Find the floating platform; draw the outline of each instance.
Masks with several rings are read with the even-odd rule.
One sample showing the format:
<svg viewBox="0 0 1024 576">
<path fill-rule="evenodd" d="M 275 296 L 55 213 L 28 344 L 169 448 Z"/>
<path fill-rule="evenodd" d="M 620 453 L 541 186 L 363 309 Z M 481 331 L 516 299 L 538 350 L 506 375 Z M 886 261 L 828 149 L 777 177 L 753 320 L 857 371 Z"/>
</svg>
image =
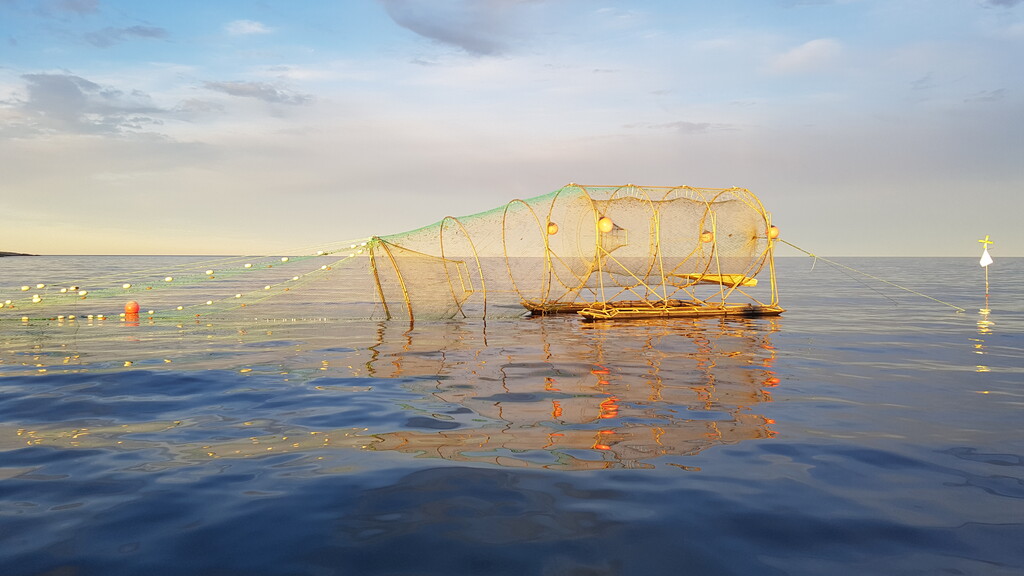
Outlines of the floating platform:
<svg viewBox="0 0 1024 576">
<path fill-rule="evenodd" d="M 765 305 L 743 304 L 734 305 L 706 304 L 702 303 L 679 306 L 623 306 L 618 303 L 613 302 L 608 304 L 589 307 L 576 311 L 585 321 L 628 320 L 646 319 L 733 316 L 743 317 L 774 316 L 780 315 L 785 310 L 777 305 Z"/>
<path fill-rule="evenodd" d="M 558 314 L 579 313 L 586 309 L 613 306 L 621 308 L 673 308 L 703 306 L 704 303 L 697 301 L 687 301 L 674 299 L 655 301 L 641 300 L 618 301 L 605 303 L 581 301 L 567 302 L 547 302 L 540 304 L 524 301 L 520 304 L 528 310 L 532 316 Z"/>
<path fill-rule="evenodd" d="M 537 304 L 526 302 L 521 303 L 535 316 L 576 313 L 586 321 L 613 320 L 628 320 L 658 318 L 675 318 L 729 316 L 751 317 L 762 316 L 777 316 L 786 311 L 778 305 L 709 303 L 696 300 L 684 300 L 670 299 L 657 301 L 635 300 L 606 302 L 574 302 Z"/>
</svg>

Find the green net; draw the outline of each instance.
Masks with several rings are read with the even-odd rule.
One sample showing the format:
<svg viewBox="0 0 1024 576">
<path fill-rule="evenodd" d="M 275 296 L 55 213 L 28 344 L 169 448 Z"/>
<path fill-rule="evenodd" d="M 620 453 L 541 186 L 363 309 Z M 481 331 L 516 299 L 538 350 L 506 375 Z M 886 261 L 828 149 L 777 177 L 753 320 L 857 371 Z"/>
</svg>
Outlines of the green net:
<svg viewBox="0 0 1024 576">
<path fill-rule="evenodd" d="M 62 322 L 111 320 L 193 320 L 208 317 L 441 319 L 574 312 L 588 319 L 731 314 L 779 314 L 772 256 L 774 228 L 760 201 L 747 190 L 682 187 L 590 186 L 571 184 L 546 195 L 511 202 L 493 210 L 459 218 L 447 217 L 435 224 L 404 233 L 336 243 L 316 250 L 291 250 L 280 256 L 250 256 L 197 260 L 189 258 L 149 259 L 144 269 L 129 269 L 124 259 L 95 259 L 92 274 L 48 265 L 43 276 L 34 274 L 30 263 L 17 270 L 5 263 L 0 288 L 0 320 L 29 322 L 37 318 Z M 754 278 L 767 267 L 768 282 Z M 125 306 L 138 301 L 138 312 Z"/>
</svg>

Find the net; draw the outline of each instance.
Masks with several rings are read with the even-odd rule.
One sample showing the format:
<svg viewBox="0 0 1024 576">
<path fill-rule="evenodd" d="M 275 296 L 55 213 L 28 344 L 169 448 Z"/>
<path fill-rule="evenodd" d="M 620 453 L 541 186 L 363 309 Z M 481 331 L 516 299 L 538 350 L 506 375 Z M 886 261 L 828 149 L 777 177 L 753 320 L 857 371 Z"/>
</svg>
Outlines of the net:
<svg viewBox="0 0 1024 576">
<path fill-rule="evenodd" d="M 340 242 L 314 251 L 298 250 L 282 256 L 246 256 L 195 261 L 187 258 L 155 260 L 142 270 L 127 269 L 123 260 L 112 261 L 107 269 L 100 260 L 92 275 L 62 276 L 59 267 L 46 266 L 46 277 L 28 277 L 30 266 L 13 275 L 7 266 L 0 285 L 0 320 L 104 321 L 112 318 L 188 320 L 214 316 L 433 319 L 504 317 L 528 314 L 577 313 L 587 320 L 708 315 L 773 315 L 779 313 L 772 255 L 776 231 L 758 198 L 742 188 L 717 189 L 688 187 L 590 186 L 570 184 L 558 190 L 471 216 L 447 217 L 432 225 L 400 234 Z M 768 283 L 754 278 L 767 269 Z M 137 313 L 124 304 L 138 301 Z"/>
<path fill-rule="evenodd" d="M 575 312 L 590 320 L 621 318 L 734 314 L 765 315 L 780 314 L 772 256 L 774 234 L 769 215 L 755 195 L 742 188 L 717 189 L 688 187 L 586 186 L 571 184 L 551 193 L 526 200 L 513 200 L 501 208 L 461 218 L 448 217 L 437 224 L 406 233 L 372 238 L 368 247 L 379 295 L 388 318 L 486 316 L 489 302 L 516 302 L 533 314 Z M 768 266 L 768 286 L 758 289 L 757 275 Z"/>
</svg>

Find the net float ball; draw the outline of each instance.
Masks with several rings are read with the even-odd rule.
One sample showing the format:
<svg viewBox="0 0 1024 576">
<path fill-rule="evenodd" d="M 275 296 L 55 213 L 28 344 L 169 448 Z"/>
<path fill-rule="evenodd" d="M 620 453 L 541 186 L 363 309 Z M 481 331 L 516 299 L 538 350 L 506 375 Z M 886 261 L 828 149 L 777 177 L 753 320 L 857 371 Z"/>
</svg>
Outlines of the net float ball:
<svg viewBox="0 0 1024 576">
<path fill-rule="evenodd" d="M 709 231 L 705 231 L 701 233 L 700 238 L 701 242 L 705 243 L 709 243 L 713 241 L 713 233 Z"/>
<path fill-rule="evenodd" d="M 547 232 L 549 235 L 553 235 L 557 234 L 559 228 L 557 224 L 553 222 L 549 222 L 547 226 Z"/>
<path fill-rule="evenodd" d="M 609 217 L 605 216 L 599 219 L 597 225 L 599 231 L 603 233 L 607 233 L 611 232 L 614 228 L 614 223 Z"/>
<path fill-rule="evenodd" d="M 138 314 L 140 310 L 140 306 L 138 302 L 134 301 L 130 301 L 125 304 L 124 310 L 126 314 Z"/>
<path fill-rule="evenodd" d="M 779 238 L 780 231 L 778 227 L 773 225 L 769 227 L 768 234 L 768 238 L 773 240 Z"/>
</svg>

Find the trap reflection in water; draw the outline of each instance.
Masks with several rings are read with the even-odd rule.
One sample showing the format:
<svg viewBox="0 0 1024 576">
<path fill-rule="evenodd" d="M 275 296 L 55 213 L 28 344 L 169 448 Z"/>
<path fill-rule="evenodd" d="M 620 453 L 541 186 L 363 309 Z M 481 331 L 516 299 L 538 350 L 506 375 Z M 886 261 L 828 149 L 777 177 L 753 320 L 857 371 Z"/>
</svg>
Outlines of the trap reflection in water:
<svg viewBox="0 0 1024 576">
<path fill-rule="evenodd" d="M 406 430 L 378 436 L 384 441 L 370 447 L 377 450 L 388 449 L 453 460 L 488 462 L 506 466 L 577 468 L 648 467 L 660 456 L 694 454 L 710 446 L 772 436 L 769 419 L 755 413 L 757 404 L 770 400 L 769 388 L 779 382 L 771 372 L 773 353 L 769 338 L 774 319 L 743 323 L 647 322 L 624 327 L 583 326 L 575 329 L 576 339 L 564 340 L 565 322 L 555 328 L 558 338 L 549 337 L 549 322 L 533 322 L 527 338 L 537 349 L 526 355 L 523 344 L 513 348 L 480 348 L 488 332 L 447 337 L 448 347 L 408 331 L 403 338 L 383 337 L 374 349 L 373 374 L 390 377 L 441 375 L 440 380 L 416 380 L 412 387 L 426 396 L 489 420 L 486 425 L 438 431 Z M 465 331 L 465 325 L 452 324 L 453 332 Z"/>
<path fill-rule="evenodd" d="M 33 394 L 6 407 L 22 417 L 20 426 L 0 428 L 3 444 L 129 450 L 151 447 L 173 463 L 196 463 L 212 459 L 315 453 L 325 450 L 395 451 L 420 457 L 507 466 L 570 469 L 654 467 L 659 457 L 695 454 L 711 446 L 772 437 L 771 420 L 756 413 L 758 405 L 771 400 L 771 390 L 779 381 L 772 371 L 774 352 L 770 339 L 778 319 L 647 321 L 623 326 L 579 323 L 568 319 L 548 318 L 491 323 L 463 322 L 423 324 L 414 329 L 393 322 L 335 323 L 298 322 L 267 325 L 201 324 L 168 337 L 159 326 L 96 326 L 70 334 L 58 330 L 29 342 L 35 370 L 45 370 Z M 66 403 L 63 421 L 53 421 L 51 411 L 35 404 L 43 395 Z M 169 337 L 180 345 L 173 358 L 157 359 L 169 351 L 152 343 Z M 125 413 L 112 419 L 104 406 L 119 399 Z M 201 338 L 206 333 L 234 333 L 235 338 Z M 140 414 L 177 416 L 140 422 Z M 123 335 L 123 339 L 111 340 L 110 331 Z M 220 406 L 217 418 L 207 406 Z M 131 410 L 133 401 L 146 410 Z"/>
</svg>

